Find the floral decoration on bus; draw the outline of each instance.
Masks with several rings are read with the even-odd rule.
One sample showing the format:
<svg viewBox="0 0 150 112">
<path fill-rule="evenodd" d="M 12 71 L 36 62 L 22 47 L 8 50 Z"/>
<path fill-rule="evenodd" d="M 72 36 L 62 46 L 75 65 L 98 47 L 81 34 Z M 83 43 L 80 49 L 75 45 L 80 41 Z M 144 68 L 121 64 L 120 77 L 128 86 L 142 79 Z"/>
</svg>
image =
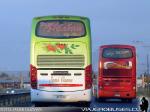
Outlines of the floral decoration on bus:
<svg viewBox="0 0 150 112">
<path fill-rule="evenodd" d="M 46 45 L 46 48 L 48 52 L 49 52 L 63 53 L 64 52 L 66 54 L 73 54 L 73 49 L 77 49 L 79 46 L 80 45 L 72 44 L 71 45 L 59 43 L 53 44 L 50 43 Z"/>
<path fill-rule="evenodd" d="M 131 61 L 124 63 L 120 64 L 122 63 L 118 63 L 110 61 L 111 62 L 105 62 L 104 65 L 104 69 L 131 69 L 132 67 L 132 62 Z"/>
</svg>

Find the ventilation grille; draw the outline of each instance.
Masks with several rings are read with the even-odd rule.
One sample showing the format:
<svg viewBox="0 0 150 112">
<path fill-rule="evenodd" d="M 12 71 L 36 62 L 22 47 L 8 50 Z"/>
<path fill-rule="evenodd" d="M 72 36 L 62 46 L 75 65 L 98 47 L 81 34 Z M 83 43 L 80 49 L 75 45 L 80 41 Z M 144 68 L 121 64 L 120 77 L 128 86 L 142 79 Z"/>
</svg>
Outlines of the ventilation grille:
<svg viewBox="0 0 150 112">
<path fill-rule="evenodd" d="M 85 59 L 84 55 L 38 55 L 37 58 L 37 64 L 38 66 L 49 67 L 83 67 L 85 63 Z"/>
</svg>

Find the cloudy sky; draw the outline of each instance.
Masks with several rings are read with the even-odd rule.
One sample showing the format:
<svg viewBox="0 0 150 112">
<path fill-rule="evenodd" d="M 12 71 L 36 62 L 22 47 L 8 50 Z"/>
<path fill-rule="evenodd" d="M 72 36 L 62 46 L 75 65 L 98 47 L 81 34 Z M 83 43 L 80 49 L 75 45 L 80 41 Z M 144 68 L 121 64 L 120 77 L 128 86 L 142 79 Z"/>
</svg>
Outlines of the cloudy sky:
<svg viewBox="0 0 150 112">
<path fill-rule="evenodd" d="M 29 70 L 29 66 L 30 62 L 29 60 L 30 54 L 29 55 L 30 49 L 30 40 L 31 26 L 32 18 L 37 16 L 54 15 L 72 15 L 85 16 L 89 17 L 91 21 L 92 39 L 92 52 L 95 57 L 93 59 L 93 67 L 95 71 L 97 71 L 98 51 L 98 46 L 106 44 L 127 44 L 136 45 L 137 49 L 138 59 L 138 73 L 142 73 L 146 68 L 146 56 L 150 51 L 150 8 L 150 0 L 1 0 L 0 3 L 0 63 L 0 70 L 5 71 L 20 71 Z"/>
</svg>

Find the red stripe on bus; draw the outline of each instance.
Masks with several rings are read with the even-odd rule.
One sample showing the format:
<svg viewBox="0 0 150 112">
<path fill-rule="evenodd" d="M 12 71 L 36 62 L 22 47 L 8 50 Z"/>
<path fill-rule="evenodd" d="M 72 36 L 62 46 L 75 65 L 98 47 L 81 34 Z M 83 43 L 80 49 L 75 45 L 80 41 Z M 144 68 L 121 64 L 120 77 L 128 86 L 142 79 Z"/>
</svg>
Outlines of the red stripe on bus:
<svg viewBox="0 0 150 112">
<path fill-rule="evenodd" d="M 82 84 L 39 84 L 39 86 L 48 87 L 79 87 L 84 85 Z"/>
</svg>

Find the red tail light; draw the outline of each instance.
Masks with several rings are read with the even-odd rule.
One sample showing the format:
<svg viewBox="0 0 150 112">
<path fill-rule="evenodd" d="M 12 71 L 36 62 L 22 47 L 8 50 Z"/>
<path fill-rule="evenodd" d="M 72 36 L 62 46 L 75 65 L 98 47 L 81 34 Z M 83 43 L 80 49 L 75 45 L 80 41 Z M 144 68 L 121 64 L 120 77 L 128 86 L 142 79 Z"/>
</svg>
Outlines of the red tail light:
<svg viewBox="0 0 150 112">
<path fill-rule="evenodd" d="M 85 69 L 85 89 L 90 89 L 92 86 L 92 65 L 88 65 Z"/>
<path fill-rule="evenodd" d="M 30 65 L 30 74 L 31 86 L 33 89 L 37 89 L 37 68 L 32 65 Z"/>
</svg>

